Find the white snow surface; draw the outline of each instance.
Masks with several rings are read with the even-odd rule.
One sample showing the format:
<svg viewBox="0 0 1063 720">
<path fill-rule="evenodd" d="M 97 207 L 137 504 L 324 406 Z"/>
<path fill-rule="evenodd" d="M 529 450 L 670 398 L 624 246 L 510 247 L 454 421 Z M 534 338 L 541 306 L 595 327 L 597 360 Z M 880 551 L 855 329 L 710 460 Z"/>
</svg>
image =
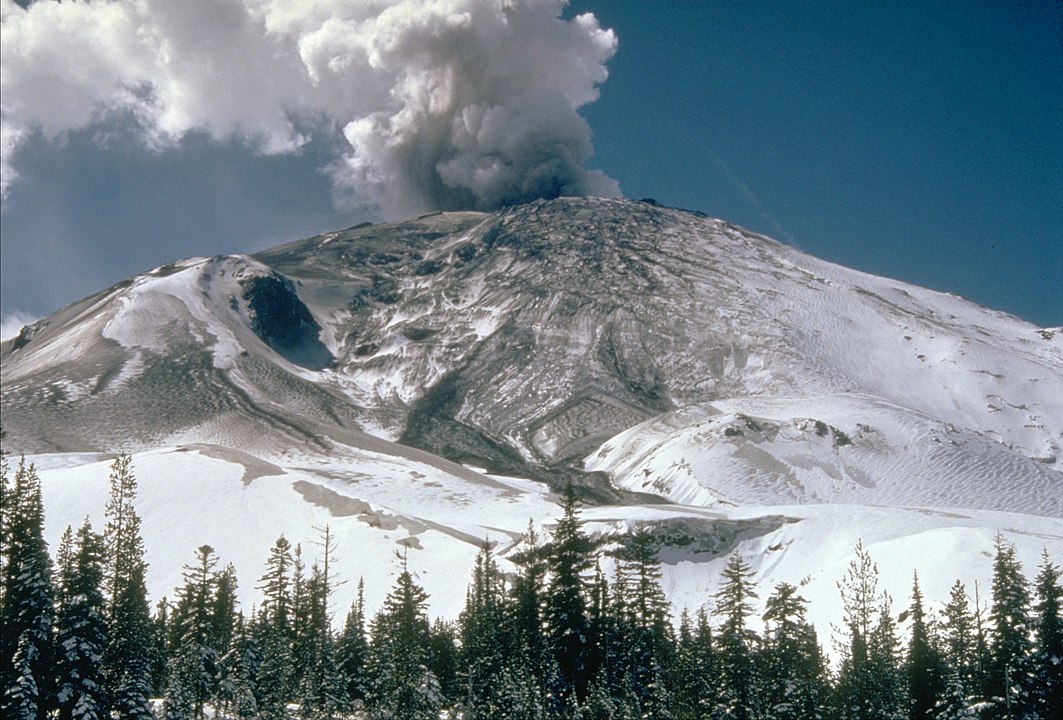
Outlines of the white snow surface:
<svg viewBox="0 0 1063 720">
<path fill-rule="evenodd" d="M 329 524 L 337 541 L 339 586 L 332 607 L 340 622 L 363 575 L 369 607 L 378 608 L 398 569 L 394 553 L 404 548 L 437 616 L 456 617 L 480 542 L 490 540 L 504 558 L 530 522 L 547 532 L 560 513 L 555 498 L 541 482 L 486 475 L 422 451 L 394 446 L 414 405 L 449 372 L 467 370 L 454 420 L 504 442 L 528 463 L 573 462 L 604 474 L 619 488 L 658 495 L 670 503 L 585 507 L 587 531 L 606 537 L 647 521 L 673 537 L 661 548 L 666 588 L 676 610 L 710 605 L 726 555 L 738 549 L 756 570 L 762 600 L 778 581 L 800 585 L 825 646 L 841 616 L 837 585 L 861 539 L 882 569 L 882 586 L 904 607 L 916 571 L 928 601 L 942 603 L 956 578 L 987 596 L 994 536 L 1003 533 L 1032 577 L 1043 548 L 1063 562 L 1063 334 L 941 293 L 835 266 L 719 221 L 623 201 L 568 199 L 520 207 L 497 215 L 443 214 L 393 226 L 336 232 L 315 241 L 316 256 L 297 243 L 260 255 L 189 259 L 153 270 L 62 310 L 3 344 L 4 427 L 34 446 L 44 485 L 49 541 L 88 515 L 102 529 L 109 459 L 119 450 L 133 449 L 153 600 L 172 595 L 197 545 L 208 544 L 237 569 L 244 611 L 260 600 L 256 586 L 270 548 L 280 534 L 301 545 L 308 565 L 317 559 L 317 529 Z M 321 330 L 319 341 L 337 361 L 318 370 L 293 364 L 253 332 L 242 280 L 283 273 Z M 400 244 L 394 230 L 429 236 L 415 262 L 438 262 L 427 274 L 394 271 L 396 300 L 364 299 Z M 384 265 L 342 264 L 364 243 Z"/>
<path fill-rule="evenodd" d="M 295 455 L 264 460 L 220 446 L 196 445 L 135 453 L 133 464 L 139 487 L 136 509 L 142 515 L 152 600 L 174 596 L 184 564 L 193 562 L 195 549 L 206 543 L 237 570 L 242 609 L 249 612 L 262 598 L 257 588 L 271 546 L 280 534 L 301 545 L 307 566 L 320 560 L 320 529 L 328 525 L 337 545 L 333 570 L 342 582 L 333 597 L 334 622 L 341 623 L 363 577 L 369 609 L 379 608 L 398 571 L 397 552 L 407 551 L 409 566 L 430 595 L 430 614 L 454 619 L 461 610 L 475 557 L 483 540 L 494 543 L 504 568 L 513 570 L 506 558 L 530 523 L 547 536 L 561 513 L 554 497 L 541 483 L 469 473 L 459 476 L 435 466 L 377 453 L 353 453 L 327 458 Z M 1057 560 L 1063 556 L 1063 520 L 1057 517 L 983 510 L 840 504 L 704 506 L 638 505 L 584 507 L 581 512 L 587 533 L 607 541 L 642 522 L 666 526 L 676 542 L 662 546 L 663 584 L 677 615 L 682 609 L 711 608 L 727 553 L 737 549 L 755 570 L 761 601 L 779 581 L 795 584 L 810 601 L 809 613 L 828 652 L 833 629 L 841 620 L 837 583 L 844 575 L 859 538 L 881 570 L 880 588 L 890 593 L 898 610 L 907 605 L 914 571 L 932 608 L 942 606 L 955 579 L 963 580 L 972 596 L 977 582 L 983 599 L 988 597 L 994 539 L 998 531 L 1014 545 L 1027 574 L 1032 576 L 1044 549 Z M 66 525 L 78 526 L 87 515 L 97 529 L 102 528 L 110 458 L 98 455 L 54 454 L 31 456 L 43 480 L 47 538 L 53 549 Z"/>
</svg>

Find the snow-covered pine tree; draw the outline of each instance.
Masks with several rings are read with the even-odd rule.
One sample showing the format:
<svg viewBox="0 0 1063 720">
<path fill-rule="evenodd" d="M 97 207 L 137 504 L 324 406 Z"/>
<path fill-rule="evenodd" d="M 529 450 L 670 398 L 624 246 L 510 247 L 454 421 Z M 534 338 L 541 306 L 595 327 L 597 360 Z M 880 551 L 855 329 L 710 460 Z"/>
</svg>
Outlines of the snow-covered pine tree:
<svg viewBox="0 0 1063 720">
<path fill-rule="evenodd" d="M 244 617 L 240 614 L 235 625 L 229 651 L 221 658 L 222 682 L 219 691 L 220 707 L 222 716 L 242 720 L 247 720 L 259 717 L 258 706 L 258 681 L 261 659 L 257 640 L 250 633 Z"/>
<path fill-rule="evenodd" d="M 912 603 L 909 609 L 909 616 L 911 623 L 911 633 L 905 665 L 910 702 L 908 715 L 911 720 L 932 720 L 935 708 L 944 690 L 945 674 L 941 654 L 933 639 L 923 605 L 923 596 L 919 586 L 918 577 L 916 574 L 913 578 Z"/>
<path fill-rule="evenodd" d="M 368 643 L 365 633 L 364 581 L 359 579 L 357 595 L 346 617 L 343 628 L 337 643 L 337 662 L 342 675 L 346 680 L 347 697 L 353 702 L 360 703 L 364 701 L 368 687 L 366 672 L 366 661 L 368 653 Z"/>
<path fill-rule="evenodd" d="M 293 561 L 291 544 L 282 534 L 276 541 L 269 554 L 266 573 L 259 579 L 261 583 L 258 587 L 264 594 L 263 604 L 255 623 L 252 634 L 258 644 L 262 657 L 259 673 L 259 714 L 265 720 L 283 720 L 286 716 L 285 706 L 290 698 L 289 689 L 292 683 L 292 571 Z"/>
<path fill-rule="evenodd" d="M 948 692 L 954 692 L 957 684 L 964 697 L 970 696 L 976 688 L 976 679 L 978 675 L 978 663 L 975 644 L 976 638 L 975 621 L 964 584 L 957 579 L 950 590 L 950 598 L 943 611 L 944 619 L 941 630 L 944 664 L 948 671 Z"/>
<path fill-rule="evenodd" d="M 408 568 L 407 558 L 405 554 L 401 555 L 402 568 L 394 586 L 372 624 L 369 660 L 371 690 L 367 699 L 367 708 L 370 718 L 382 720 L 437 720 L 443 703 L 438 681 L 429 668 L 429 624 L 425 611 L 428 595 L 415 581 Z"/>
<path fill-rule="evenodd" d="M 722 573 L 722 583 L 715 596 L 714 614 L 722 618 L 716 641 L 716 660 L 719 677 L 718 702 L 713 716 L 722 720 L 750 720 L 759 717 L 760 699 L 758 695 L 758 680 L 754 658 L 756 636 L 748 626 L 748 619 L 753 611 L 750 601 L 757 597 L 752 577 L 754 572 L 737 551 L 729 557 Z"/>
<path fill-rule="evenodd" d="M 946 682 L 944 690 L 938 700 L 930 717 L 934 720 L 977 720 L 978 715 L 972 706 L 962 683 L 956 674 L 952 672 Z"/>
<path fill-rule="evenodd" d="M 1015 547 L 997 534 L 993 570 L 990 616 L 992 623 L 991 642 L 990 692 L 994 696 L 996 707 L 994 717 L 1020 717 L 1030 708 L 1029 685 L 1032 657 L 1029 586 L 1016 555 Z"/>
<path fill-rule="evenodd" d="M 0 681 L 0 715 L 15 720 L 35 720 L 44 718 L 53 705 L 54 691 L 51 685 L 53 662 L 52 628 L 54 591 L 52 581 L 52 566 L 43 535 L 43 511 L 40 480 L 33 465 L 27 465 L 23 457 L 19 462 L 12 481 L 7 506 L 8 517 L 5 573 L 3 577 L 3 603 L 0 609 Z"/>
<path fill-rule="evenodd" d="M 111 465 L 109 479 L 110 493 L 105 509 L 106 523 L 103 534 L 105 550 L 104 581 L 106 609 L 110 635 L 103 659 L 104 678 L 114 711 L 121 717 L 131 720 L 153 720 L 154 714 L 148 699 L 151 693 L 152 652 L 161 650 L 153 638 L 146 586 L 146 565 L 140 528 L 141 520 L 133 505 L 137 492 L 137 484 L 129 454 L 118 455 Z M 156 661 L 165 663 L 165 657 Z"/>
<path fill-rule="evenodd" d="M 542 682 L 543 676 L 542 669 L 547 665 L 542 613 L 545 576 L 547 572 L 545 558 L 547 548 L 541 546 L 533 524 L 529 519 L 528 528 L 517 551 L 510 558 L 518 570 L 510 586 L 506 628 L 514 654 L 524 655 L 537 678 Z"/>
<path fill-rule="evenodd" d="M 576 496 L 573 487 L 567 486 L 562 498 L 562 516 L 554 530 L 549 548 L 548 563 L 550 574 L 546 597 L 544 619 L 549 643 L 559 670 L 562 684 L 561 694 L 566 697 L 572 693 L 583 698 L 594 670 L 589 624 L 586 609 L 583 574 L 591 568 L 593 545 L 581 527 Z"/>
<path fill-rule="evenodd" d="M 506 615 L 504 578 L 494 558 L 491 544 L 485 540 L 475 561 L 472 580 L 467 591 L 465 607 L 459 617 L 459 634 L 461 641 L 460 664 L 463 687 L 460 696 L 464 705 L 465 716 L 471 720 L 490 716 L 495 702 L 494 696 L 499 688 L 499 677 L 508 655 L 505 619 Z"/>
<path fill-rule="evenodd" d="M 698 609 L 696 624 L 691 621 L 688 611 L 685 608 L 681 616 L 677 642 L 676 657 L 672 667 L 670 683 L 673 695 L 673 714 L 677 720 L 697 720 L 708 717 L 712 709 L 716 706 L 715 665 L 712 632 L 705 609 Z"/>
<path fill-rule="evenodd" d="M 897 663 L 898 648 L 888 595 L 878 592 L 879 570 L 861 541 L 855 547 L 855 557 L 851 562 L 845 577 L 839 584 L 843 605 L 844 617 L 843 640 L 836 644 L 841 660 L 836 689 L 836 709 L 841 720 L 894 720 L 901 715 Z"/>
<path fill-rule="evenodd" d="M 1061 572 L 1059 566 L 1055 565 L 1045 548 L 1035 583 L 1037 601 L 1035 608 L 1035 632 L 1036 642 L 1033 669 L 1036 680 L 1032 698 L 1034 709 L 1042 718 L 1049 718 L 1053 712 L 1063 714 L 1063 619 L 1061 615 L 1061 603 L 1063 599 L 1063 590 L 1060 583 Z"/>
<path fill-rule="evenodd" d="M 762 655 L 764 668 L 763 701 L 765 720 L 814 720 L 823 717 L 827 693 L 826 670 L 814 628 L 806 619 L 807 600 L 798 594 L 796 586 L 786 583 L 778 583 L 765 603 L 764 619 L 766 632 Z"/>
<path fill-rule="evenodd" d="M 102 657 L 107 644 L 105 604 L 102 592 L 104 547 L 102 537 L 94 533 L 87 519 L 77 533 L 76 540 L 60 557 L 56 617 L 55 695 L 59 720 L 100 720 L 109 717 L 108 700 L 102 673 Z"/>
<path fill-rule="evenodd" d="M 219 573 L 214 570 L 219 560 L 210 545 L 201 545 L 196 552 L 196 565 L 185 565 L 184 584 L 177 592 L 179 598 L 172 615 L 173 648 L 169 671 L 169 680 L 164 707 L 167 720 L 177 717 L 201 720 L 205 717 L 205 705 L 216 697 L 218 688 L 219 652 L 213 644 L 212 631 L 214 620 L 211 613 L 214 604 Z"/>
<path fill-rule="evenodd" d="M 868 661 L 871 673 L 871 684 L 869 690 L 869 714 L 864 720 L 903 720 L 907 713 L 907 700 L 901 666 L 901 645 L 897 635 L 896 625 L 892 613 L 892 599 L 888 593 L 883 593 L 878 615 L 878 621 L 871 634 L 868 653 Z"/>
<path fill-rule="evenodd" d="M 670 607 L 660 584 L 661 572 L 655 539 L 647 526 L 640 524 L 634 529 L 617 555 L 617 576 L 615 602 L 618 612 L 613 633 L 619 637 L 619 654 L 624 672 L 631 675 L 639 707 L 643 715 L 649 717 L 670 717 L 669 689 L 664 681 L 664 669 L 672 664 L 674 657 L 674 638 L 668 618 L 670 614 Z"/>
</svg>

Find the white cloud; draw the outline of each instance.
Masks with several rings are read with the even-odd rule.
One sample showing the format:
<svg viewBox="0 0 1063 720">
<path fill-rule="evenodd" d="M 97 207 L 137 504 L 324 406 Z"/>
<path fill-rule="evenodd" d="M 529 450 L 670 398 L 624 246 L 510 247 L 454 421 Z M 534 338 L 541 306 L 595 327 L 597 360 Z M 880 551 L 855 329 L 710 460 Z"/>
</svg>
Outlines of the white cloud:
<svg viewBox="0 0 1063 720">
<path fill-rule="evenodd" d="M 23 10 L 11 0 L 0 0 L 2 69 L 2 158 L 4 190 L 16 180 L 19 145 L 33 132 L 55 140 L 74 130 L 132 117 L 146 146 L 161 149 L 176 146 L 189 131 L 203 132 L 215 139 L 239 138 L 261 154 L 297 152 L 312 133 L 334 134 L 348 145 L 330 168 L 338 199 L 347 204 L 376 205 L 392 217 L 430 209 L 494 207 L 539 196 L 562 194 L 620 194 L 616 182 L 584 167 L 592 151 L 589 128 L 576 110 L 596 99 L 617 39 L 588 14 L 562 21 L 563 0 L 134 0 L 67 2 L 40 0 Z"/>
<path fill-rule="evenodd" d="M 0 320 L 0 341 L 5 341 L 17 336 L 24 326 L 36 322 L 39 318 L 20 311 L 16 311 L 4 316 Z"/>
</svg>

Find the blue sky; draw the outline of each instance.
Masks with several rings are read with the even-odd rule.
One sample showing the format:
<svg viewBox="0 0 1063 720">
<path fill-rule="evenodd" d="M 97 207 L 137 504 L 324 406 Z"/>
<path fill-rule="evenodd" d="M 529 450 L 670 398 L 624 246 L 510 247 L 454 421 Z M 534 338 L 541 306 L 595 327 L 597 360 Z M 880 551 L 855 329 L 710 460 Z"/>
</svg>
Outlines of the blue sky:
<svg viewBox="0 0 1063 720">
<path fill-rule="evenodd" d="M 594 154 L 586 164 L 618 182 L 623 195 L 706 212 L 782 240 L 827 260 L 956 294 L 1042 325 L 1063 325 L 1063 5 L 1053 0 L 1018 2 L 596 2 L 574 2 L 565 17 L 591 11 L 617 38 L 615 55 L 590 28 L 575 40 L 573 67 L 606 65 L 610 78 L 600 85 L 600 98 L 578 109 L 593 133 Z M 52 134 L 29 126 L 13 155 L 2 217 L 2 313 L 39 316 L 138 272 L 183 256 L 251 251 L 381 216 L 372 187 L 357 183 L 337 209 L 336 158 L 350 157 L 350 143 L 370 140 L 304 122 L 298 151 L 262 155 L 262 145 L 208 113 L 171 132 L 170 140 L 147 142 L 128 115 L 71 123 Z M 549 123 L 583 152 L 579 122 L 564 118 Z M 573 98 L 599 82 L 592 75 L 560 91 Z M 260 135 L 291 140 L 275 123 Z M 594 187 L 594 181 L 574 172 L 573 187 Z"/>
</svg>

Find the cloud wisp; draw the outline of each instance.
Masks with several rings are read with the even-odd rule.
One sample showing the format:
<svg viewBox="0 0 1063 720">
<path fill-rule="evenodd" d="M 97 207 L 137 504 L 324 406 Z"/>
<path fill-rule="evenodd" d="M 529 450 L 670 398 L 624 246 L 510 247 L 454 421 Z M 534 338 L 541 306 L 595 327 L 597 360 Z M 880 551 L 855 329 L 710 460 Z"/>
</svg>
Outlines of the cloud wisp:
<svg viewBox="0 0 1063 720">
<path fill-rule="evenodd" d="M 337 202 L 346 207 L 375 207 L 388 218 L 441 209 L 490 209 L 535 198 L 562 195 L 619 195 L 617 182 L 585 166 L 592 153 L 590 128 L 577 110 L 596 99 L 617 39 L 590 14 L 563 19 L 564 0 L 187 0 L 134 0 L 67 2 L 40 0 L 23 9 L 11 0 L 0 0 L 2 69 L 0 136 L 3 192 L 16 181 L 20 146 L 34 133 L 59 142 L 71 131 L 108 126 L 134 127 L 142 144 L 157 150 L 177 148 L 189 133 L 203 133 L 220 142 L 236 138 L 262 154 L 296 153 L 314 136 L 336 137 L 337 157 L 328 168 Z"/>
</svg>

